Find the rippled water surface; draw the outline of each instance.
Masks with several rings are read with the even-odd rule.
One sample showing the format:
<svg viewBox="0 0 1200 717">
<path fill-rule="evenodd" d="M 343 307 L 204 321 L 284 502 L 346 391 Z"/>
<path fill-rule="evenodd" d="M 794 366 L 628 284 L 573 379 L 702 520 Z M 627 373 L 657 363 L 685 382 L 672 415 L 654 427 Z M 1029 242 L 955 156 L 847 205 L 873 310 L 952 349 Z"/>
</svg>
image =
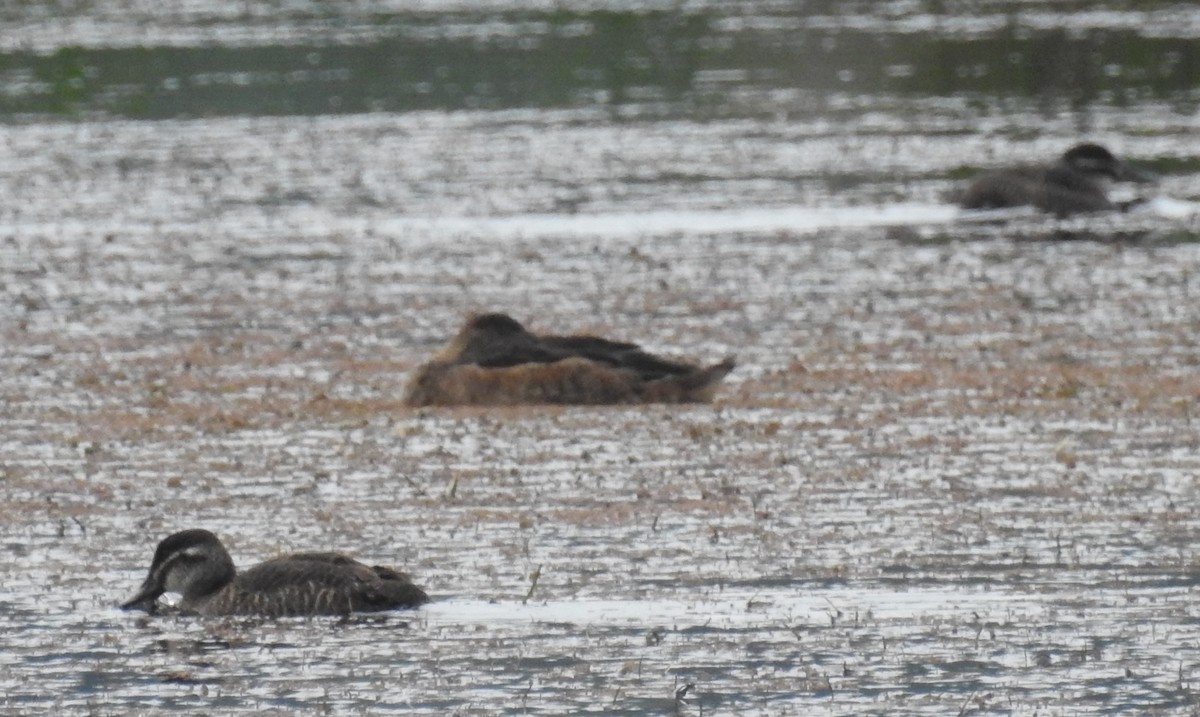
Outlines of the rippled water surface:
<svg viewBox="0 0 1200 717">
<path fill-rule="evenodd" d="M 11 2 L 0 7 L 0 500 L 5 561 L 0 561 L 0 710 L 8 714 L 930 714 L 1192 714 L 1200 711 L 1198 568 L 1200 336 L 1200 11 L 1189 4 L 1113 2 L 218 2 L 101 2 Z M 505 310 L 539 331 L 604 333 L 705 362 L 736 354 L 740 362 L 713 406 L 409 410 L 399 401 L 406 378 L 471 311 Z M 290 550 L 336 549 L 409 570 L 436 600 L 418 611 L 357 618 L 271 621 L 126 614 L 114 608 L 139 586 L 159 538 L 188 526 L 218 531 L 241 566 Z M 1155 187 L 1117 187 L 1149 198 L 1131 211 L 1059 220 L 1020 210 L 964 216 L 948 199 L 970 174 L 1004 163 L 1048 160 L 1079 139 L 1097 140 L 1162 177 Z"/>
</svg>

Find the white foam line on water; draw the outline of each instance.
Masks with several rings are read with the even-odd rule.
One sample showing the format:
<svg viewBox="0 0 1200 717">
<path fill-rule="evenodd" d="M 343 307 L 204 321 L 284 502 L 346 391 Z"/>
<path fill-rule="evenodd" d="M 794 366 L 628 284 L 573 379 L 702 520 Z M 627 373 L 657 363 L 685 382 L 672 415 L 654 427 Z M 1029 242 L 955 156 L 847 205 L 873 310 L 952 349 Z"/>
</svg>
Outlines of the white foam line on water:
<svg viewBox="0 0 1200 717">
<path fill-rule="evenodd" d="M 898 227 L 966 223 L 990 223 L 1045 215 L 1030 207 L 968 212 L 954 205 L 908 203 L 879 206 L 807 207 L 755 207 L 736 209 L 691 209 L 583 214 L 519 214 L 503 216 L 440 216 L 414 215 L 375 219 L 330 215 L 320 212 L 291 218 L 308 226 L 319 226 L 330 232 L 351 233 L 368 229 L 403 236 L 445 237 L 451 235 L 512 239 L 550 237 L 639 237 L 678 234 L 711 234 L 783 232 L 800 233 L 826 229 L 868 227 Z M 77 221 L 34 222 L 0 224 L 0 230 L 20 235 L 71 234 L 100 231 L 137 235 L 195 231 L 192 223 L 142 225 L 117 222 L 111 224 Z M 1200 218 L 1200 202 L 1156 196 L 1131 212 L 1184 221 Z M 231 235 L 244 235 L 247 225 L 245 216 L 217 217 L 210 231 L 227 226 Z M 334 257 L 342 247 L 334 245 L 320 249 Z"/>
<path fill-rule="evenodd" d="M 1176 199 L 1169 197 L 1162 196 L 1149 199 L 1142 208 L 1154 214 L 1165 218 L 1180 219 L 1187 219 L 1200 217 L 1200 202 Z"/>
<path fill-rule="evenodd" d="M 305 226 L 321 226 L 330 231 L 360 231 L 367 228 L 399 236 L 431 236 L 464 235 L 512 239 L 567 236 L 590 237 L 635 237 L 677 234 L 724 234 L 742 232 L 756 233 L 780 231 L 793 233 L 838 228 L 942 224 L 958 221 L 992 221 L 1036 214 L 1031 208 L 967 213 L 953 205 L 929 204 L 897 204 L 882 206 L 809 207 L 753 207 L 737 209 L 690 209 L 582 214 L 518 214 L 502 216 L 438 216 L 420 215 L 398 216 L 376 220 L 323 214 L 302 217 Z M 153 226 L 123 223 L 106 226 L 82 221 L 2 223 L 0 229 L 18 234 L 75 234 L 100 230 L 127 235 L 195 231 L 192 223 L 160 223 Z M 238 226 L 234 234 L 245 234 L 247 223 L 245 216 L 218 217 L 210 231 L 225 225 Z"/>
<path fill-rule="evenodd" d="M 881 206 L 811 207 L 758 207 L 717 210 L 674 210 L 585 214 L 527 214 L 498 217 L 439 217 L 419 216 L 397 217 L 380 223 L 377 228 L 391 232 L 463 233 L 507 237 L 578 236 L 642 236 L 678 233 L 695 234 L 719 234 L 735 232 L 802 232 L 834 228 L 913 226 L 955 223 L 986 223 L 1026 217 L 1046 216 L 1031 207 L 978 211 L 966 211 L 954 205 L 907 203 Z M 1157 196 L 1133 211 L 1174 219 L 1200 217 L 1200 203 Z"/>
<path fill-rule="evenodd" d="M 639 236 L 678 233 L 715 233 L 781 231 L 803 231 L 839 227 L 900 226 L 949 222 L 962 217 L 964 212 L 952 205 L 899 204 L 895 205 L 817 208 L 811 207 L 771 207 L 725 210 L 673 210 L 595 214 L 529 214 L 501 217 L 399 217 L 380 223 L 379 229 L 399 233 L 413 231 L 460 232 L 527 237 L 540 236 Z"/>
</svg>

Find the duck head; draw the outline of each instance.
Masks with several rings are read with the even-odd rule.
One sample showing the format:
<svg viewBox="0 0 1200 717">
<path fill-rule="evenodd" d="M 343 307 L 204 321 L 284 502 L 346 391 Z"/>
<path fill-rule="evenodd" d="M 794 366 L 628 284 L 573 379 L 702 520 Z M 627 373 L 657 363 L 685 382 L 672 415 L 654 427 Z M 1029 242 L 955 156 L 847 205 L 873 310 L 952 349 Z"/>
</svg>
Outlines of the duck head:
<svg viewBox="0 0 1200 717">
<path fill-rule="evenodd" d="M 236 574 L 232 559 L 216 535 L 207 530 L 193 529 L 176 533 L 161 541 L 157 547 L 148 575 L 137 593 L 120 607 L 125 610 L 138 609 L 153 611 L 158 597 L 167 592 L 179 593 L 187 600 L 195 600 L 216 592 L 232 581 Z"/>
<path fill-rule="evenodd" d="M 1119 181 L 1146 183 L 1156 182 L 1158 177 L 1153 173 L 1121 161 L 1104 146 L 1093 143 L 1083 143 L 1071 147 L 1062 155 L 1061 162 L 1072 170 L 1089 176 Z"/>
</svg>

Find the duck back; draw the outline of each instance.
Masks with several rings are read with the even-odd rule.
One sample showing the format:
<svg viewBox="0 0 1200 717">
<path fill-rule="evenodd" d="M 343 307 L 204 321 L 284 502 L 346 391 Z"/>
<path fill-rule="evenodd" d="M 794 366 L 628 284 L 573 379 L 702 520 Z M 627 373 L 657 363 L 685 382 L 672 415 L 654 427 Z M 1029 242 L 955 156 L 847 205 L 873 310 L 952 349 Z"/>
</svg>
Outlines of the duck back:
<svg viewBox="0 0 1200 717">
<path fill-rule="evenodd" d="M 190 607 L 206 615 L 260 615 L 273 617 L 325 615 L 343 615 L 355 612 L 370 612 L 403 608 L 414 608 L 429 601 L 427 595 L 403 573 L 383 566 L 369 566 L 339 553 L 300 553 L 270 560 L 239 573 L 229 585 L 200 604 Z"/>
</svg>

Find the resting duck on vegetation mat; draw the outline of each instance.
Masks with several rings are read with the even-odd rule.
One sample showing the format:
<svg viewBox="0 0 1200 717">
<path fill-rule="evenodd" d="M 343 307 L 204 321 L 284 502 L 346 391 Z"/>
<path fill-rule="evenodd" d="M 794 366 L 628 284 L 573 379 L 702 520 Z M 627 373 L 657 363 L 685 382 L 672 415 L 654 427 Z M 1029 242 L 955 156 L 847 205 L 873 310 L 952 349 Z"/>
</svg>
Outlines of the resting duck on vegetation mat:
<svg viewBox="0 0 1200 717">
<path fill-rule="evenodd" d="M 535 335 L 505 313 L 489 313 L 471 317 L 444 349 L 429 362 L 417 368 L 407 386 L 405 401 L 412 406 L 453 405 L 589 404 L 675 403 L 711 401 L 720 381 L 736 366 L 733 357 L 706 367 L 664 359 L 642 351 L 637 345 L 584 335 L 563 336 Z"/>
<path fill-rule="evenodd" d="M 212 616 L 239 615 L 272 617 L 334 615 L 417 607 L 429 601 L 426 593 L 412 583 L 408 575 L 386 567 L 366 565 L 339 553 L 325 552 L 292 554 L 272 559 L 241 572 L 236 571 L 232 559 L 216 535 L 206 530 L 192 529 L 173 534 L 159 543 L 147 577 L 137 594 L 121 606 L 125 610 L 140 609 L 155 612 L 159 596 L 166 592 L 179 593 L 182 597 L 179 607 L 182 611 Z"/>
</svg>

